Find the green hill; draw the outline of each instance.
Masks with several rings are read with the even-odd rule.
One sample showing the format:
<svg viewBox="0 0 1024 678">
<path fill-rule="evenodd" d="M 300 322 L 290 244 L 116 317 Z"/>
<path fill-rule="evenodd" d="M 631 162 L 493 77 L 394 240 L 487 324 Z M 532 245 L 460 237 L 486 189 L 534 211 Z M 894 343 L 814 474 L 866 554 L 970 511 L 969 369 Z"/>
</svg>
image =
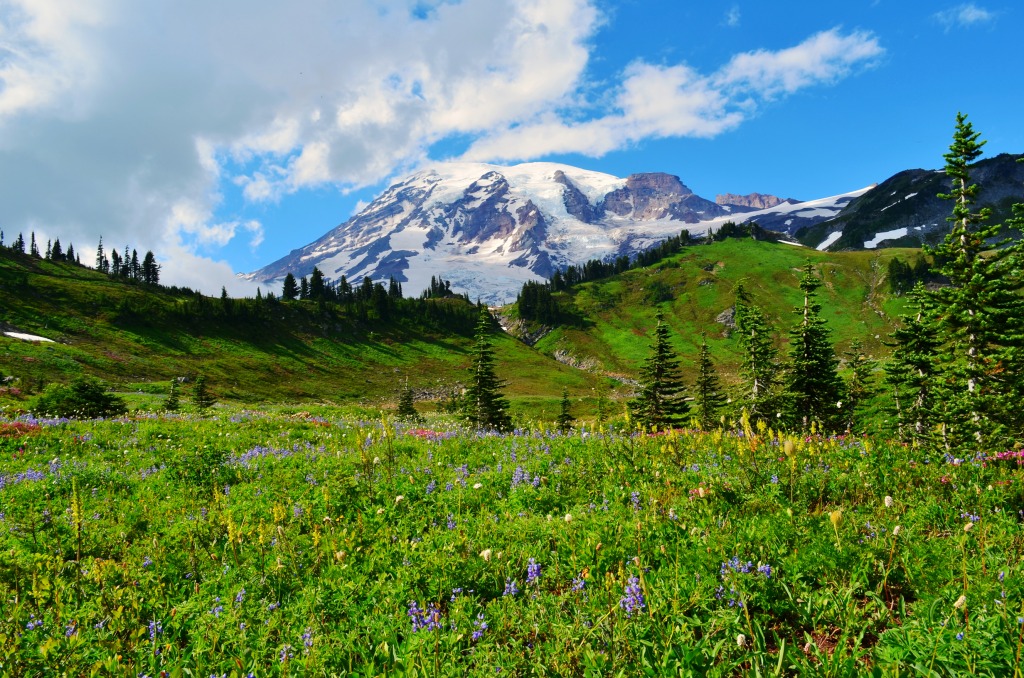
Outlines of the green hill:
<svg viewBox="0 0 1024 678">
<path fill-rule="evenodd" d="M 825 283 L 819 294 L 824 314 L 840 353 L 855 339 L 860 339 L 869 353 L 879 357 L 889 352 L 884 344 L 904 303 L 890 293 L 886 274 L 892 257 L 910 262 L 918 251 L 897 249 L 833 253 L 748 239 L 731 239 L 706 245 L 695 245 L 650 267 L 631 270 L 603 280 L 581 284 L 555 295 L 562 309 L 579 321 L 555 327 L 535 344 L 542 352 L 591 367 L 595 372 L 621 378 L 634 378 L 648 353 L 656 310 L 661 309 L 672 329 L 683 368 L 692 379 L 703 331 L 726 382 L 735 381 L 739 360 L 738 341 L 729 335 L 729 327 L 715 319 L 733 307 L 737 285 L 741 280 L 754 302 L 765 311 L 779 336 L 779 344 L 784 346 L 793 318 L 792 309 L 803 300 L 798 284 L 799 269 L 809 259 Z"/>
<path fill-rule="evenodd" d="M 171 379 L 204 374 L 218 399 L 247 403 L 324 401 L 375 404 L 393 400 L 405 378 L 421 398 L 440 398 L 466 377 L 476 308 L 460 298 L 398 301 L 384 319 L 374 310 L 303 301 L 209 298 L 190 291 L 128 283 L 83 267 L 31 257 L 0 248 L 0 331 L 13 331 L 46 337 L 55 343 L 35 343 L 0 335 L 0 376 L 17 378 L 8 382 L 25 396 L 52 382 L 66 382 L 80 375 L 98 376 L 118 391 L 142 393 L 133 404 L 153 406 L 168 390 Z M 531 398 L 556 398 L 564 387 L 585 392 L 598 380 L 595 376 L 574 370 L 500 332 L 495 334 L 495 347 L 500 359 L 498 374 L 509 382 L 507 393 L 529 405 Z"/>
</svg>

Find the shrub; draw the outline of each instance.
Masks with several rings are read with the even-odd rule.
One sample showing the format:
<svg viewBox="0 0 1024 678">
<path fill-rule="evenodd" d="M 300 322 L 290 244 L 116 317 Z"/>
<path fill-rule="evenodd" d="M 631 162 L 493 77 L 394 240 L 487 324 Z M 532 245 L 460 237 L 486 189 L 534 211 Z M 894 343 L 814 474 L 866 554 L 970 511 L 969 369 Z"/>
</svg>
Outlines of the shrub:
<svg viewBox="0 0 1024 678">
<path fill-rule="evenodd" d="M 127 405 L 122 399 L 106 391 L 102 383 L 91 377 L 79 377 L 69 385 L 52 384 L 32 402 L 31 409 L 35 414 L 73 418 L 95 418 L 116 416 L 127 412 Z"/>
</svg>

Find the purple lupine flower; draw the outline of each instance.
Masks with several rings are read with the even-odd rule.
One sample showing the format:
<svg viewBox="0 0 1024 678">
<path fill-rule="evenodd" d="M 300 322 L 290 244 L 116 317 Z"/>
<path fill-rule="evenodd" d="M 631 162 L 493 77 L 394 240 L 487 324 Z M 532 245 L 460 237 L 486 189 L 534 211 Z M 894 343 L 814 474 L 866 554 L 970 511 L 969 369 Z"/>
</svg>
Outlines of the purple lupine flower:
<svg viewBox="0 0 1024 678">
<path fill-rule="evenodd" d="M 30 631 L 35 629 L 43 625 L 43 620 L 35 618 L 34 614 L 30 615 L 30 619 L 26 625 L 26 630 Z"/>
<path fill-rule="evenodd" d="M 215 606 L 210 610 L 210 614 L 214 615 L 215 617 L 219 617 L 223 610 L 223 606 L 219 604 L 221 598 L 217 597 L 215 599 Z"/>
<path fill-rule="evenodd" d="M 245 598 L 246 592 L 244 586 L 236 595 L 234 601 L 235 606 L 239 606 L 243 603 Z"/>
<path fill-rule="evenodd" d="M 424 492 L 428 495 L 433 493 L 436 489 L 437 483 L 433 478 L 427 485 Z"/>
<path fill-rule="evenodd" d="M 283 663 L 290 659 L 292 659 L 294 655 L 293 654 L 291 645 L 286 645 L 282 647 L 279 656 L 279 662 Z"/>
<path fill-rule="evenodd" d="M 502 596 L 514 596 L 519 593 L 516 581 L 507 577 L 504 591 Z"/>
<path fill-rule="evenodd" d="M 640 581 L 638 577 L 631 576 L 625 589 L 625 594 L 620 600 L 619 605 L 626 613 L 626 617 L 632 617 L 633 613 L 645 609 L 645 602 L 642 590 L 640 586 Z"/>
<path fill-rule="evenodd" d="M 634 511 L 638 513 L 641 509 L 641 503 L 640 494 L 637 490 L 631 493 L 631 503 Z"/>
<path fill-rule="evenodd" d="M 764 565 L 759 565 L 757 569 L 758 573 L 762 574 L 767 578 L 771 578 L 772 571 L 772 567 L 768 564 L 762 564 Z"/>
<path fill-rule="evenodd" d="M 153 563 L 152 559 L 148 556 L 146 556 L 143 561 L 142 564 L 142 568 L 146 568 L 152 565 Z"/>
<path fill-rule="evenodd" d="M 304 654 L 309 654 L 313 645 L 312 635 L 311 628 L 307 627 L 302 637 L 303 641 L 304 649 Z"/>
<path fill-rule="evenodd" d="M 69 638 L 77 634 L 77 630 L 78 631 L 76 622 L 73 619 L 70 623 L 65 626 L 65 636 Z"/>
<path fill-rule="evenodd" d="M 478 641 L 483 635 L 488 628 L 486 621 L 484 621 L 485 616 L 482 612 L 477 615 L 477 620 L 473 622 L 474 630 L 471 637 L 474 642 Z"/>
<path fill-rule="evenodd" d="M 529 558 L 526 584 L 528 585 L 535 582 L 540 576 L 541 570 L 541 566 L 536 562 L 534 558 Z"/>
<path fill-rule="evenodd" d="M 151 642 L 155 642 L 156 636 L 162 634 L 162 625 L 160 621 L 154 619 L 149 622 L 148 628 L 149 632 L 149 638 Z"/>
<path fill-rule="evenodd" d="M 571 590 L 575 592 L 583 591 L 585 588 L 585 579 L 582 575 L 577 577 L 572 580 Z"/>
<path fill-rule="evenodd" d="M 447 517 L 447 530 L 453 530 L 457 528 L 457 524 L 454 518 L 453 514 L 449 513 Z"/>
</svg>

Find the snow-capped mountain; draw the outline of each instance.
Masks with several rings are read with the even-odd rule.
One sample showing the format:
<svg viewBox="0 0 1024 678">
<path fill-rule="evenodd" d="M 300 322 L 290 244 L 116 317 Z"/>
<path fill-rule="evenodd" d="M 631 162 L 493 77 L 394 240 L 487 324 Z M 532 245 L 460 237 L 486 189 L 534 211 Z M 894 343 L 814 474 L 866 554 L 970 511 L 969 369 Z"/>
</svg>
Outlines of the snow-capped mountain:
<svg viewBox="0 0 1024 678">
<path fill-rule="evenodd" d="M 315 265 L 332 281 L 344 276 L 351 282 L 360 282 L 365 275 L 376 281 L 393 276 L 402 283 L 406 294 L 416 294 L 427 287 L 433 275 L 450 281 L 453 289 L 494 304 L 512 300 L 526 280 L 543 280 L 565 266 L 639 252 L 684 229 L 697 234 L 725 221 L 757 221 L 767 228 L 778 228 L 767 221 L 778 215 L 790 231 L 836 216 L 844 203 L 860 192 L 809 203 L 781 202 L 769 209 L 753 210 L 750 204 L 767 204 L 772 195 L 722 206 L 692 193 L 676 176 L 660 173 L 634 174 L 624 179 L 560 164 L 528 163 L 509 167 L 470 163 L 450 163 L 423 170 L 393 185 L 359 213 L 314 242 L 245 277 L 274 287 L 288 273 L 308 275 Z"/>
</svg>

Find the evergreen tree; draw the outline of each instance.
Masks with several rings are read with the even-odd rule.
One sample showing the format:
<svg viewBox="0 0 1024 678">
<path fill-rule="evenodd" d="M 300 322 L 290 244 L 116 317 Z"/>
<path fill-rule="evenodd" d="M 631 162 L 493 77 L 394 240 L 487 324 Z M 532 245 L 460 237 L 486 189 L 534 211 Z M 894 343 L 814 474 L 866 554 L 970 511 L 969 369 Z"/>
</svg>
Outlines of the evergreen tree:
<svg viewBox="0 0 1024 678">
<path fill-rule="evenodd" d="M 299 300 L 305 300 L 309 298 L 309 280 L 304 276 L 300 279 L 299 290 Z"/>
<path fill-rule="evenodd" d="M 318 267 L 314 266 L 309 281 L 308 298 L 315 301 L 326 301 L 326 284 L 324 275 Z"/>
<path fill-rule="evenodd" d="M 751 420 L 764 420 L 775 417 L 779 410 L 779 388 L 782 369 L 772 333 L 763 312 L 756 306 L 752 304 L 741 283 L 737 289 L 734 318 L 742 354 L 741 371 L 745 384 L 739 403 L 746 409 Z"/>
<path fill-rule="evenodd" d="M 4 233 L 2 229 L 0 229 L 0 248 L 4 248 Z"/>
<path fill-rule="evenodd" d="M 726 398 L 722 393 L 718 377 L 711 357 L 706 338 L 703 334 L 699 358 L 699 368 L 698 377 L 694 387 L 694 397 L 696 409 L 696 415 L 702 430 L 708 431 L 719 425 L 718 412 L 726 405 Z"/>
<path fill-rule="evenodd" d="M 18 237 L 12 244 L 11 249 L 21 254 L 25 254 L 25 242 L 22 234 L 19 233 Z"/>
<path fill-rule="evenodd" d="M 40 252 L 37 246 L 34 231 L 32 231 L 31 234 L 30 255 L 34 257 L 40 257 Z"/>
<path fill-rule="evenodd" d="M 495 356 L 491 341 L 491 334 L 494 320 L 485 306 L 481 306 L 479 317 L 475 330 L 475 341 L 473 351 L 473 363 L 470 369 L 471 375 L 465 395 L 466 418 L 477 428 L 491 428 L 501 430 L 511 429 L 511 420 L 508 413 L 509 403 L 499 390 L 505 386 L 505 382 L 499 380 L 494 371 Z"/>
<path fill-rule="evenodd" d="M 803 305 L 793 311 L 801 318 L 790 333 L 790 367 L 786 386 L 790 409 L 790 419 L 808 429 L 813 421 L 825 430 L 835 430 L 839 424 L 839 414 L 844 396 L 844 385 L 837 371 L 838 361 L 830 341 L 830 331 L 821 316 L 816 291 L 823 284 L 813 273 L 812 264 L 807 262 L 799 287 L 804 293 Z"/>
<path fill-rule="evenodd" d="M 945 444 L 952 447 L 993 447 L 1000 440 L 1010 436 L 1020 403 L 1013 398 L 1022 375 L 1018 372 L 1019 353 L 1024 343 L 1020 320 L 1024 315 L 1024 303 L 1018 293 L 1024 283 L 1021 272 L 1023 244 L 1000 239 L 1002 226 L 988 224 L 990 209 L 973 210 L 979 190 L 978 184 L 970 184 L 970 164 L 981 155 L 984 143 L 963 114 L 958 114 L 953 141 L 947 154 L 945 171 L 952 181 L 952 191 L 938 196 L 953 201 L 952 228 L 942 244 L 930 251 L 941 264 L 940 271 L 950 282 L 932 293 L 938 314 L 940 337 L 945 347 L 942 372 Z"/>
<path fill-rule="evenodd" d="M 129 277 L 133 280 L 139 280 L 142 278 L 140 261 L 137 254 L 137 250 L 133 249 L 129 266 Z"/>
<path fill-rule="evenodd" d="M 69 243 L 67 251 L 65 255 L 65 260 L 71 263 L 77 263 L 76 259 L 76 255 L 74 249 L 73 244 Z"/>
<path fill-rule="evenodd" d="M 159 284 L 159 277 L 160 265 L 156 263 L 156 259 L 152 251 L 147 251 L 143 259 L 141 270 L 143 283 L 154 285 Z"/>
<path fill-rule="evenodd" d="M 96 252 L 95 267 L 96 270 L 102 272 L 107 273 L 109 269 L 109 263 L 105 256 L 102 238 L 102 235 L 99 240 Z"/>
<path fill-rule="evenodd" d="M 847 431 L 854 431 L 859 424 L 863 409 L 867 400 L 876 393 L 873 371 L 877 362 L 864 352 L 863 347 L 860 340 L 854 340 L 845 355 L 850 374 L 845 386 L 846 399 L 841 408 L 843 421 Z"/>
<path fill-rule="evenodd" d="M 215 401 L 214 397 L 210 394 L 206 385 L 206 381 L 205 376 L 201 375 L 196 378 L 193 386 L 191 402 L 193 406 L 201 416 L 210 408 L 214 405 Z"/>
<path fill-rule="evenodd" d="M 55 238 L 52 245 L 50 258 L 55 261 L 63 261 L 65 258 L 64 254 L 59 238 Z"/>
<path fill-rule="evenodd" d="M 399 393 L 397 416 L 400 418 L 415 421 L 420 421 L 421 417 L 415 408 L 414 401 L 414 394 L 408 383 L 407 377 Z"/>
<path fill-rule="evenodd" d="M 655 342 L 651 346 L 651 354 L 646 358 L 640 374 L 640 392 L 628 405 L 639 425 L 645 428 L 652 427 L 658 429 L 670 428 L 681 424 L 689 411 L 689 405 L 684 396 L 684 387 L 679 368 L 679 362 L 669 344 L 669 329 L 660 311 L 656 314 Z"/>
<path fill-rule="evenodd" d="M 933 312 L 928 305 L 930 297 L 920 282 L 910 291 L 908 307 L 913 312 L 900 318 L 901 324 L 892 333 L 892 355 L 885 365 L 885 382 L 892 390 L 897 435 L 901 441 L 917 445 L 928 442 L 936 421 L 935 402 L 939 370 L 938 357 L 941 344 Z"/>
<path fill-rule="evenodd" d="M 556 421 L 559 431 L 566 433 L 570 431 L 576 419 L 571 413 L 570 406 L 570 401 L 568 395 L 567 389 L 563 387 L 562 397 L 560 405 L 560 412 Z"/>
<path fill-rule="evenodd" d="M 170 412 L 174 412 L 180 410 L 180 395 L 177 379 L 172 379 L 168 395 L 164 403 L 164 409 Z"/>
<path fill-rule="evenodd" d="M 50 260 L 52 257 L 52 248 L 51 241 L 47 240 L 47 245 L 44 256 L 45 260 Z"/>
<path fill-rule="evenodd" d="M 288 272 L 285 277 L 283 283 L 282 298 L 289 301 L 294 300 L 298 297 L 299 293 L 298 285 L 295 276 L 290 272 Z"/>
</svg>

